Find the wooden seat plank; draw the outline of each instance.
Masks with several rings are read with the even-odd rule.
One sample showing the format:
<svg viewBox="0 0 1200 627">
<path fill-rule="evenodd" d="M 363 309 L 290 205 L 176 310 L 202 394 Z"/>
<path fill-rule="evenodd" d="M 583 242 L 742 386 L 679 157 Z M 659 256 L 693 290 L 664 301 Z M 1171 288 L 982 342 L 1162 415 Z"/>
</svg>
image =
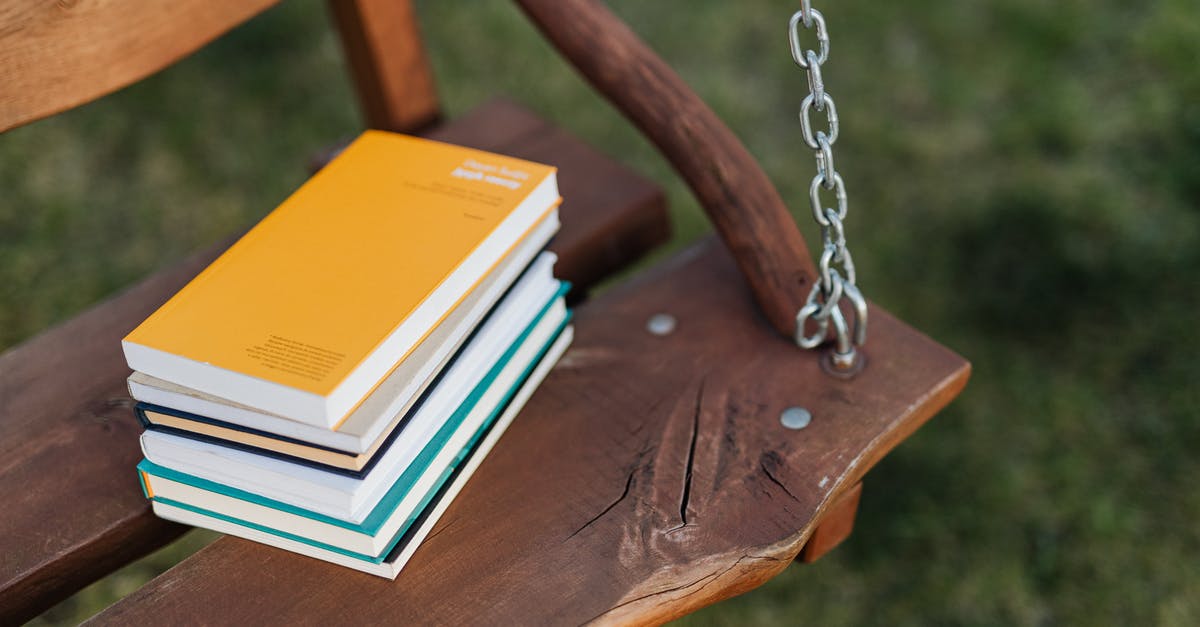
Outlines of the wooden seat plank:
<svg viewBox="0 0 1200 627">
<path fill-rule="evenodd" d="M 146 280 L 110 300 L 0 355 L 0 490 L 9 514 L 0 517 L 0 625 L 27 619 L 111 571 L 169 542 L 185 529 L 152 517 L 132 471 L 140 456 L 137 425 L 123 381 L 129 372 L 120 350 L 119 340 L 232 242 L 232 238 Z M 562 177 L 561 188 L 573 200 L 562 207 L 564 227 L 551 247 L 559 253 L 566 276 L 583 287 L 634 260 L 667 237 L 667 218 L 662 193 L 651 183 L 591 150 L 519 106 L 498 100 L 430 132 L 436 138 L 497 151 L 525 152 L 527 142 L 546 161 L 593 173 L 612 189 L 600 195 L 587 187 L 596 183 L 569 174 Z M 598 240 L 612 252 L 604 257 L 593 254 Z"/>
<path fill-rule="evenodd" d="M 753 588 L 779 572 L 795 559 L 825 512 L 840 516 L 867 470 L 949 401 L 964 386 L 971 367 L 962 358 L 872 305 L 867 368 L 851 382 L 832 378 L 821 371 L 819 354 L 801 350 L 778 336 L 752 304 L 750 293 L 726 251 L 710 239 L 578 308 L 576 340 L 395 582 L 235 538 L 222 538 L 92 619 L 94 624 L 174 623 L 203 617 L 224 624 L 292 623 L 503 624 L 663 621 Z M 814 419 L 806 429 L 792 431 L 780 425 L 780 412 L 793 404 L 809 408 Z M 661 312 L 677 317 L 677 329 L 663 338 L 646 332 L 646 320 Z"/>
</svg>

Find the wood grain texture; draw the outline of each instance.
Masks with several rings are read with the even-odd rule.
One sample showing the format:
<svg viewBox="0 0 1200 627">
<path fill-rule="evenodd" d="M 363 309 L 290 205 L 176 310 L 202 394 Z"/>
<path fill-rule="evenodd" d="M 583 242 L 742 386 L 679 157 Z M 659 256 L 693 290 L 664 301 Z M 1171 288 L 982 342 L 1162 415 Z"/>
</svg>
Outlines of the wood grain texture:
<svg viewBox="0 0 1200 627">
<path fill-rule="evenodd" d="M 120 350 L 119 340 L 230 243 L 232 239 L 151 278 L 112 299 L 0 356 L 0 495 L 4 495 L 6 515 L 0 517 L 0 624 L 21 622 L 118 567 L 167 543 L 184 529 L 152 517 L 132 469 L 140 458 L 137 425 L 123 381 L 129 373 Z M 441 139 L 493 150 L 535 154 L 597 177 L 595 181 L 573 174 L 562 178 L 562 190 L 573 199 L 561 208 L 563 228 L 551 247 L 560 254 L 564 275 L 585 289 L 591 282 L 633 260 L 666 238 L 666 213 L 660 191 L 640 177 L 586 148 L 530 113 L 510 103 L 496 101 L 432 132 Z M 597 242 L 616 253 L 596 255 Z M 608 187 L 606 193 L 593 192 L 592 185 Z"/>
<path fill-rule="evenodd" d="M 327 0 L 335 19 L 368 127 L 399 132 L 412 132 L 426 127 L 440 119 L 440 109 L 432 69 L 423 46 L 417 17 L 410 0 Z"/>
<path fill-rule="evenodd" d="M 709 240 L 585 304 L 578 310 L 575 343 L 530 401 L 396 581 L 389 581 L 228 536 L 219 540 L 94 618 L 97 625 L 205 620 L 209 624 L 306 623 L 479 624 L 552 624 L 661 622 L 758 586 L 791 563 L 828 510 L 877 460 L 953 398 L 966 382 L 970 366 L 961 358 L 875 307 L 870 366 L 854 381 L 838 381 L 821 373 L 818 355 L 781 342 L 755 309 L 733 261 L 715 241 Z M 779 412 L 796 403 L 811 409 L 815 419 L 807 429 L 791 432 L 780 425 Z M 660 338 L 645 331 L 646 320 L 657 313 L 672 313 L 679 321 L 674 333 Z"/>
<path fill-rule="evenodd" d="M 148 2 L 137 0 L 0 0 L 0 132 L 97 99 L 165 68 L 277 2 L 273 0 L 174 0 L 170 2 Z"/>
<path fill-rule="evenodd" d="M 180 535 L 186 528 L 155 519 L 149 512 L 140 489 L 129 471 L 141 457 L 138 445 L 140 426 L 133 417 L 123 379 L 128 373 L 119 344 L 120 338 L 205 265 L 213 253 L 197 255 L 174 269 L 145 282 L 0 356 L 0 494 L 4 494 L 6 513 L 0 519 L 0 623 L 21 622 L 114 569 L 145 554 Z"/>
<path fill-rule="evenodd" d="M 799 559 L 806 563 L 813 563 L 835 548 L 850 536 L 853 529 L 862 492 L 861 481 L 842 494 L 838 498 L 829 508 L 817 524 L 800 553 Z"/>
<path fill-rule="evenodd" d="M 791 338 L 795 332 L 797 312 L 804 304 L 816 273 L 800 232 L 775 188 L 741 142 L 665 63 L 624 24 L 596 0 L 516 0 L 542 32 L 600 93 L 614 104 L 652 140 L 686 180 L 737 261 L 763 311 L 779 333 Z"/>
</svg>

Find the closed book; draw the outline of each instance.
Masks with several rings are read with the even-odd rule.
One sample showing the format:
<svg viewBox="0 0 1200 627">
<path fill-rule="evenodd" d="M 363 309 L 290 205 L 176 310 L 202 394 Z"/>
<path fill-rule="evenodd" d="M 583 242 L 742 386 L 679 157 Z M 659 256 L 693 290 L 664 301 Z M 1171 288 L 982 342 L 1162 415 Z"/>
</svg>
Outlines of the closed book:
<svg viewBox="0 0 1200 627">
<path fill-rule="evenodd" d="M 493 344 L 507 342 L 536 317 L 540 308 L 549 307 L 551 296 L 565 287 L 553 278 L 554 253 L 543 252 L 513 284 L 520 267 L 505 268 L 506 272 L 490 278 L 480 287 L 356 408 L 336 431 L 295 422 L 285 417 L 270 415 L 136 372 L 129 379 L 130 394 L 140 402 L 139 413 L 148 426 L 201 439 L 216 440 L 309 459 L 354 473 L 364 470 L 406 415 L 411 413 L 419 398 L 440 378 L 455 352 L 467 351 L 467 344 Z"/>
<path fill-rule="evenodd" d="M 478 381 L 475 368 L 457 366 L 461 362 L 487 363 L 487 351 L 516 346 L 529 336 L 556 305 L 561 309 L 561 296 L 568 290 L 568 284 L 553 280 L 548 264 L 537 273 L 522 279 L 489 316 L 419 398 L 389 422 L 389 430 L 380 433 L 377 444 L 366 452 L 355 454 L 333 450 L 265 432 L 229 428 L 218 421 L 187 414 L 175 409 L 139 403 L 137 409 L 139 416 L 149 429 L 273 458 L 355 478 L 364 478 L 420 413 L 435 391 L 442 396 L 465 395 Z M 371 398 L 364 402 L 363 407 L 386 404 L 388 400 Z M 389 391 L 386 383 L 372 394 L 379 395 Z M 396 377 L 399 370 L 388 377 Z"/>
<path fill-rule="evenodd" d="M 406 531 L 404 523 L 414 517 L 479 440 L 486 435 L 526 384 L 535 379 L 532 375 L 544 361 L 553 363 L 570 338 L 570 331 L 562 327 L 553 337 L 531 337 L 526 347 L 508 363 L 504 372 L 492 382 L 484 398 L 441 428 L 439 434 L 409 466 L 367 518 L 360 522 L 345 521 L 206 480 L 143 460 L 139 465 L 146 494 L 154 500 L 237 521 L 347 552 L 360 559 L 381 560 L 396 539 Z"/>
<path fill-rule="evenodd" d="M 456 429 L 465 422 L 482 420 L 483 412 L 506 387 L 496 385 L 497 380 L 515 377 L 521 367 L 566 324 L 568 313 L 561 297 L 555 297 L 555 302 L 537 321 L 507 344 L 472 346 L 470 351 L 454 363 L 447 376 L 463 383 L 454 387 L 436 386 L 394 440 L 390 442 L 371 471 L 359 478 L 345 476 L 274 458 L 160 432 L 146 431 L 141 438 L 143 455 L 152 463 L 219 484 L 349 522 L 361 522 L 370 516 L 431 443 L 441 442 L 447 435 L 446 426 Z"/>
<path fill-rule="evenodd" d="M 377 131 L 367 131 L 126 337 L 122 347 L 132 370 L 300 422 L 335 428 L 475 286 L 559 204 L 555 168 L 447 144 Z"/>
<path fill-rule="evenodd" d="M 379 527 L 348 526 L 307 513 L 298 513 L 287 508 L 268 509 L 263 520 L 256 522 L 157 495 L 151 492 L 155 479 L 150 478 L 145 485 L 156 514 L 163 518 L 248 539 L 390 579 L 394 579 L 427 537 L 440 518 L 570 343 L 572 329 L 566 327 L 499 415 L 481 429 L 456 457 L 452 466 L 444 470 L 433 487 L 424 494 L 416 508 L 393 517 L 399 524 L 382 523 Z M 364 553 L 347 550 L 342 545 L 347 542 L 359 545 L 369 543 L 370 552 Z M 339 526 L 339 534 L 330 534 L 330 525 Z M 370 554 L 378 546 L 383 551 L 377 555 Z M 378 541 L 381 536 L 387 538 L 385 542 Z M 298 524 L 310 527 L 297 529 Z"/>
</svg>

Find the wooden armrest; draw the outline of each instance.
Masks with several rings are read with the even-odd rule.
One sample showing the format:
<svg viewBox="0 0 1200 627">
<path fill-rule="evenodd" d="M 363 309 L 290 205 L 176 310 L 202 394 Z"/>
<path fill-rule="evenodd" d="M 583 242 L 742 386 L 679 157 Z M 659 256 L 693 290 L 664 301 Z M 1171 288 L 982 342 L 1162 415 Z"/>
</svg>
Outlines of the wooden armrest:
<svg viewBox="0 0 1200 627">
<path fill-rule="evenodd" d="M 777 331 L 790 338 L 795 332 L 797 311 L 803 306 L 816 274 L 800 232 L 775 188 L 755 160 L 734 135 L 665 62 L 652 52 L 626 25 L 596 0 L 515 0 L 543 33 L 595 88 L 623 112 L 656 145 L 688 183 L 747 279 L 761 308 Z"/>
</svg>

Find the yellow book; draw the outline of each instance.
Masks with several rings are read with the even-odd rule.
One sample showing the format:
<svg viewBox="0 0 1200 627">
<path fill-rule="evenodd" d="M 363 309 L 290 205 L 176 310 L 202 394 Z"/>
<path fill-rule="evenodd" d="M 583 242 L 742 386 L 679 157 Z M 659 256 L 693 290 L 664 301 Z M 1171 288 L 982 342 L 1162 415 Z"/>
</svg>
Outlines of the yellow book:
<svg viewBox="0 0 1200 627">
<path fill-rule="evenodd" d="M 123 350 L 132 370 L 300 422 L 332 428 L 338 424 L 560 201 L 553 167 L 389 132 L 367 131 L 124 339 Z"/>
</svg>

